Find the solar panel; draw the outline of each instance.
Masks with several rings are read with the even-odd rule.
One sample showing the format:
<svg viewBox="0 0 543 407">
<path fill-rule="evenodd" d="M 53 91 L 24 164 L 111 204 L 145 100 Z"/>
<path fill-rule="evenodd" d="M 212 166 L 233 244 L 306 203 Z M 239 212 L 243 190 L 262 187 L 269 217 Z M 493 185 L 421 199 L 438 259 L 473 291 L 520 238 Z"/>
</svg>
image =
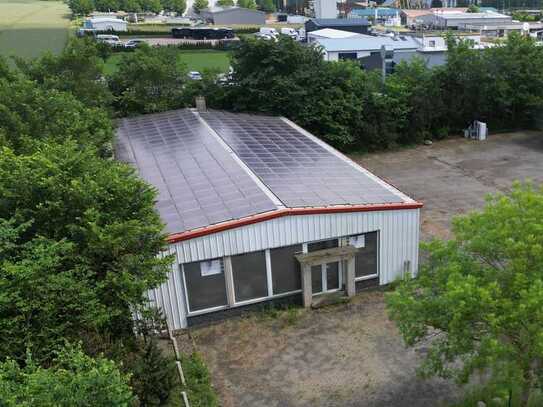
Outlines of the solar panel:
<svg viewBox="0 0 543 407">
<path fill-rule="evenodd" d="M 261 116 L 214 111 L 209 111 L 200 115 L 241 159 L 287 207 L 322 206 L 403 202 L 402 198 L 368 175 L 353 166 L 278 117 Z"/>
<path fill-rule="evenodd" d="M 174 111 L 123 119 L 118 130 L 117 155 L 120 160 L 134 164 L 143 179 L 155 186 L 159 193 L 156 207 L 169 233 L 176 233 L 276 209 L 275 205 L 258 185 L 201 122 L 196 115 L 189 110 Z"/>
</svg>

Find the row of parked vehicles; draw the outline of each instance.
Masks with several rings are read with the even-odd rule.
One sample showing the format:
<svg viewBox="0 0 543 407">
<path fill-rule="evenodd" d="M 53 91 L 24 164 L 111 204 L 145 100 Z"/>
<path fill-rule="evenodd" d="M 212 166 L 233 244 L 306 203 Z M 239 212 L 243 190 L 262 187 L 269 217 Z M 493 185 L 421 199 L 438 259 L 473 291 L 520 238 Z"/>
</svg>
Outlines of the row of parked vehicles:
<svg viewBox="0 0 543 407">
<path fill-rule="evenodd" d="M 273 40 L 277 41 L 280 35 L 288 36 L 293 39 L 298 41 L 303 39 L 305 35 L 302 31 L 304 29 L 296 30 L 294 28 L 284 27 L 280 28 L 280 31 L 272 27 L 261 27 L 258 33 L 254 34 L 257 38 L 265 40 Z"/>
<path fill-rule="evenodd" d="M 117 35 L 105 34 L 99 34 L 95 36 L 97 42 L 104 43 L 113 47 L 119 47 L 127 49 L 134 49 L 141 45 L 146 41 L 142 39 L 130 39 L 125 42 L 122 42 Z"/>
</svg>

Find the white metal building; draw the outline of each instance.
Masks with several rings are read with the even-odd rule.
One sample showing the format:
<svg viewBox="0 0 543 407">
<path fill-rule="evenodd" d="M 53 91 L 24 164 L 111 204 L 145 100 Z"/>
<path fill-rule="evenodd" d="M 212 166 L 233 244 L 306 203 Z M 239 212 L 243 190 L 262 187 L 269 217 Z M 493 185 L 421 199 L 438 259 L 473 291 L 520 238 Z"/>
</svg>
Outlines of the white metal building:
<svg viewBox="0 0 543 407">
<path fill-rule="evenodd" d="M 110 17 L 96 17 L 85 20 L 84 28 L 89 29 L 93 29 L 99 31 L 117 31 L 115 32 L 127 31 L 127 22 L 121 19 Z"/>
<path fill-rule="evenodd" d="M 172 329 L 184 328 L 192 324 L 238 312 L 253 304 L 269 301 L 297 300 L 307 306 L 331 293 L 342 292 L 349 296 L 367 286 L 389 283 L 406 272 L 416 273 L 418 264 L 419 218 L 420 204 L 358 165 L 322 141 L 284 118 L 212 111 L 200 112 L 185 109 L 174 111 L 123 119 L 118 131 L 117 157 L 136 166 L 140 175 L 159 190 L 157 206 L 169 234 L 169 252 L 175 259 L 167 282 L 148 293 L 150 302 L 163 309 Z"/>
<path fill-rule="evenodd" d="M 351 38 L 361 36 L 365 36 L 365 34 L 360 34 L 347 31 L 339 30 L 328 28 L 318 30 L 307 33 L 307 37 L 308 43 L 312 43 L 320 39 L 336 39 Z"/>
</svg>

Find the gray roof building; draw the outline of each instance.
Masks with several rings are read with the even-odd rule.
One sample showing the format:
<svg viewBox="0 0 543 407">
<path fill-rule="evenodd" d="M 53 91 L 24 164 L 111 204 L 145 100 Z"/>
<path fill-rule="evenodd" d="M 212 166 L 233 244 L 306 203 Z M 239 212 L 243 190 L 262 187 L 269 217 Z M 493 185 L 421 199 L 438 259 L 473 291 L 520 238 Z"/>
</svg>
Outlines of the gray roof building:
<svg viewBox="0 0 543 407">
<path fill-rule="evenodd" d="M 253 304 L 269 301 L 300 300 L 307 308 L 313 304 L 313 297 L 342 291 L 349 297 L 366 287 L 389 283 L 407 272 L 417 272 L 420 210 L 422 204 L 413 200 L 285 118 L 213 111 L 198 112 L 190 109 L 173 111 L 123 119 L 118 130 L 117 158 L 134 165 L 142 178 L 155 186 L 159 192 L 156 206 L 170 234 L 168 251 L 173 261 L 167 281 L 146 293 L 150 303 L 163 311 L 171 329 L 178 329 L 235 314 Z"/>
<path fill-rule="evenodd" d="M 262 25 L 266 23 L 266 14 L 261 11 L 238 7 L 216 7 L 205 9 L 200 11 L 200 17 L 207 21 L 206 22 L 218 25 L 243 24 L 247 24 Z"/>
<path fill-rule="evenodd" d="M 123 119 L 118 131 L 117 155 L 120 160 L 131 163 L 137 168 L 141 177 L 156 187 L 159 192 L 157 208 L 170 233 L 178 233 L 227 221 L 285 208 L 306 207 L 325 207 L 337 205 L 360 205 L 401 202 L 402 198 L 381 181 L 352 163 L 330 147 L 312 137 L 284 118 L 212 111 L 200 113 L 187 109 Z"/>
</svg>

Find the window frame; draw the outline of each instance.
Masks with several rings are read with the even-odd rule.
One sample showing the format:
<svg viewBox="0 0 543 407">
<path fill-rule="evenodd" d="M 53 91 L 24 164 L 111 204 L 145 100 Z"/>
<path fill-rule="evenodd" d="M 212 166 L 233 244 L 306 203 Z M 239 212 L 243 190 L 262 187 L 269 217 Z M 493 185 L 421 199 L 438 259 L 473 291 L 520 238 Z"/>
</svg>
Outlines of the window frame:
<svg viewBox="0 0 543 407">
<path fill-rule="evenodd" d="M 233 302 L 232 306 L 238 306 L 250 304 L 256 302 L 260 302 L 271 297 L 269 296 L 270 290 L 269 280 L 271 279 L 271 271 L 268 267 L 268 264 L 266 252 L 270 249 L 264 249 L 266 250 L 261 250 L 241 253 L 237 255 L 244 255 L 264 251 L 265 256 L 264 261 L 265 259 L 266 278 L 267 283 L 267 296 L 261 297 L 253 298 L 246 300 L 239 301 L 236 299 L 234 273 L 231 263 L 230 265 L 230 271 L 232 274 L 232 294 Z M 231 257 L 229 261 L 231 262 Z"/>
<path fill-rule="evenodd" d="M 357 277 L 355 276 L 355 282 L 368 280 L 380 277 L 380 270 L 381 262 L 380 264 L 381 241 L 380 237 L 381 235 L 380 230 L 372 230 L 374 231 L 369 231 L 362 233 L 357 234 L 348 236 L 348 238 L 355 236 L 364 235 L 375 232 L 377 234 L 376 245 L 376 251 L 377 273 L 369 275 L 361 276 Z"/>
<path fill-rule="evenodd" d="M 228 304 L 224 305 L 206 308 L 204 309 L 191 311 L 187 286 L 186 278 L 185 274 L 184 263 L 179 264 L 183 285 L 183 289 L 185 306 L 187 311 L 187 315 L 190 316 L 198 315 L 215 311 L 223 310 L 229 308 Z M 215 258 L 202 260 L 198 261 L 200 263 L 204 261 L 217 260 L 217 259 L 221 261 L 223 270 L 224 277 L 225 289 L 227 296 L 227 303 L 228 301 L 228 285 L 226 279 L 226 261 L 224 257 Z"/>
</svg>

